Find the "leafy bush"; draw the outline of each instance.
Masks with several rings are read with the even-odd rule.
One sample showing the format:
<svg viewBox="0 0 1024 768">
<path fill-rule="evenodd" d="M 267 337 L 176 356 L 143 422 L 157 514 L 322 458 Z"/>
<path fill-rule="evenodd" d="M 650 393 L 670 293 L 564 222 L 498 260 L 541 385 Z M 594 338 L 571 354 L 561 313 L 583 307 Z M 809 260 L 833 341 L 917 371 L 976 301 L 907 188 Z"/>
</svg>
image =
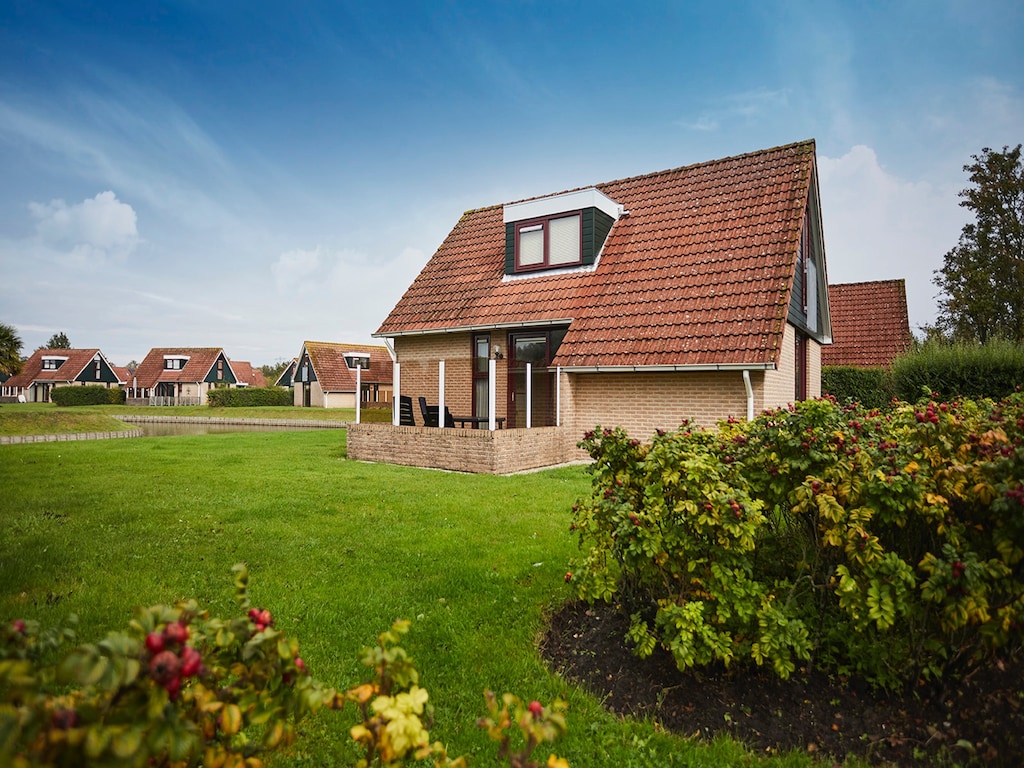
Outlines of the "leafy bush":
<svg viewBox="0 0 1024 768">
<path fill-rule="evenodd" d="M 289 406 L 293 404 L 292 391 L 274 387 L 246 387 L 244 388 L 228 388 L 214 389 L 207 394 L 207 404 L 211 407 L 254 407 L 277 406 Z"/>
<path fill-rule="evenodd" d="M 88 385 L 84 386 L 71 386 L 53 387 L 50 391 L 50 399 L 57 405 L 62 407 L 88 405 L 96 405 L 123 404 L 125 400 L 125 393 L 123 389 L 117 388 L 108 388 L 97 385 Z"/>
<path fill-rule="evenodd" d="M 983 345 L 927 343 L 918 350 L 901 356 L 894 361 L 892 371 L 894 389 L 897 397 L 910 402 L 917 400 L 924 392 L 935 393 L 940 399 L 969 398 L 1003 398 L 1024 385 L 1024 346 L 995 339 Z"/>
<path fill-rule="evenodd" d="M 821 379 L 822 393 L 833 397 L 840 403 L 857 402 L 867 408 L 881 408 L 889 404 L 895 396 L 890 372 L 884 368 L 859 368 L 851 366 L 827 366 L 822 369 Z"/>
<path fill-rule="evenodd" d="M 615 601 L 632 617 L 629 638 L 640 655 L 648 655 L 658 644 L 670 651 L 681 669 L 716 662 L 769 664 L 785 678 L 801 663 L 859 675 L 890 689 L 910 685 L 922 678 L 965 673 L 992 651 L 1019 641 L 1024 609 L 1024 393 L 1000 401 L 903 403 L 886 412 L 820 399 L 765 413 L 750 423 L 722 423 L 716 433 L 684 426 L 643 445 L 619 430 L 594 430 L 580 444 L 595 458 L 592 494 L 574 507 L 574 523 L 584 554 L 570 578 L 582 598 Z"/>
<path fill-rule="evenodd" d="M 362 662 L 373 671 L 371 679 L 341 693 L 312 679 L 298 653 L 298 643 L 274 628 L 269 610 L 249 607 L 246 567 L 235 566 L 236 598 L 245 615 L 225 620 L 211 617 L 192 602 L 138 609 L 126 633 L 113 633 L 98 644 L 82 645 L 64 654 L 64 647 L 75 639 L 74 618 L 66 626 L 41 632 L 37 623 L 16 620 L 0 627 L 0 765 L 28 768 L 32 766 L 231 766 L 261 768 L 264 755 L 293 743 L 298 734 L 296 725 L 304 716 L 322 710 L 337 710 L 353 702 L 362 718 L 349 732 L 363 753 L 356 766 L 404 766 L 408 761 L 432 758 L 436 767 L 466 768 L 465 758 L 449 759 L 442 743 L 432 743 L 422 717 L 430 711 L 415 666 L 397 642 L 410 624 L 399 620 L 370 648 L 363 649 Z M 490 692 L 485 697 L 492 717 L 478 722 L 499 745 L 499 756 L 518 768 L 540 768 L 530 757 L 537 746 L 565 734 L 564 703 L 556 701 L 548 708 L 535 701 L 524 707 L 518 698 L 505 693 L 501 710 Z M 568 763 L 552 754 L 545 764 L 551 768 L 568 768 Z M 510 745 L 517 729 L 524 746 L 514 751 Z"/>
</svg>

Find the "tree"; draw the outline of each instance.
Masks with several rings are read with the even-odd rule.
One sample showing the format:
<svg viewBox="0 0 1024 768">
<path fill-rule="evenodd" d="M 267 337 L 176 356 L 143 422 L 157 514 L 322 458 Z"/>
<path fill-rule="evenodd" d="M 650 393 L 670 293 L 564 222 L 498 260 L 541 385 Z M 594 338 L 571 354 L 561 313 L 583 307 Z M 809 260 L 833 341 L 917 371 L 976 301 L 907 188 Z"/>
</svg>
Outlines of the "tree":
<svg viewBox="0 0 1024 768">
<path fill-rule="evenodd" d="M 40 349 L 71 349 L 71 344 L 67 336 L 64 332 L 58 332 L 50 337 L 46 344 Z"/>
<path fill-rule="evenodd" d="M 21 349 L 23 344 L 14 327 L 0 322 L 0 374 L 11 376 L 15 375 L 21 371 L 22 367 Z"/>
<path fill-rule="evenodd" d="M 946 296 L 941 297 L 938 324 L 944 333 L 956 340 L 983 343 L 992 338 L 1006 338 L 1016 342 L 1024 342 L 1024 166 L 1021 159 L 1022 144 L 1018 144 L 1014 149 L 1004 146 L 1002 153 L 983 148 L 981 155 L 972 155 L 974 163 L 963 167 L 969 173 L 972 186 L 960 191 L 961 205 L 973 211 L 977 220 L 963 227 L 958 244 L 945 255 L 944 266 L 935 272 L 934 282 Z"/>
<path fill-rule="evenodd" d="M 260 370 L 261 370 L 268 386 L 272 386 L 277 380 L 281 374 L 290 363 L 286 361 L 279 361 L 273 365 L 267 364 L 260 366 Z"/>
</svg>

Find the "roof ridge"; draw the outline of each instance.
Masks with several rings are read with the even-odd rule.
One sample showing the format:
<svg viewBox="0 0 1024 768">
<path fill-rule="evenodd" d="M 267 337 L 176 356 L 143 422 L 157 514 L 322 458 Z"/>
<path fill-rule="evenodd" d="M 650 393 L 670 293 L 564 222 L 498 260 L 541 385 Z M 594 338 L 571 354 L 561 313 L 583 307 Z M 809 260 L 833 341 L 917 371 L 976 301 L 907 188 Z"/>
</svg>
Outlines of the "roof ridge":
<svg viewBox="0 0 1024 768">
<path fill-rule="evenodd" d="M 770 154 L 803 147 L 810 147 L 813 153 L 816 147 L 816 141 L 813 137 L 791 143 L 710 160 L 660 170 L 596 183 L 567 189 L 562 191 L 528 197 L 495 205 L 490 205 L 465 211 L 463 216 L 469 215 L 524 202 L 562 195 L 584 190 L 618 185 L 685 170 L 691 170 Z"/>
</svg>

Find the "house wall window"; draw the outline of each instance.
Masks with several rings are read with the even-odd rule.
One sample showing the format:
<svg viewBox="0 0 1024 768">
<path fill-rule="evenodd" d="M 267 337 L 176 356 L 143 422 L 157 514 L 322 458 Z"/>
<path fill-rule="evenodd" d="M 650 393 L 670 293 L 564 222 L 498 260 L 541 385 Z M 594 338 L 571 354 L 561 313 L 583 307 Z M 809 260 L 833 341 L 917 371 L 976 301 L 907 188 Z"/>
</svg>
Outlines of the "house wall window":
<svg viewBox="0 0 1024 768">
<path fill-rule="evenodd" d="M 581 216 L 579 212 L 564 216 L 553 217 L 517 223 L 515 228 L 516 248 L 516 271 L 522 271 L 580 264 L 582 256 L 581 245 Z"/>
<path fill-rule="evenodd" d="M 59 357 L 44 357 L 42 360 L 42 370 L 58 370 L 67 358 Z"/>
<path fill-rule="evenodd" d="M 473 362 L 472 369 L 473 391 L 473 415 L 479 418 L 486 418 L 489 414 L 489 362 L 491 350 L 490 343 L 490 334 L 474 334 L 472 338 L 472 356 Z"/>
<path fill-rule="evenodd" d="M 794 396 L 798 401 L 807 399 L 808 387 L 808 337 L 801 333 L 797 332 L 795 336 L 795 356 L 794 360 L 795 380 Z"/>
<path fill-rule="evenodd" d="M 164 358 L 164 370 L 180 370 L 184 368 L 185 364 L 189 358 L 185 357 L 180 357 L 168 356 Z"/>
</svg>

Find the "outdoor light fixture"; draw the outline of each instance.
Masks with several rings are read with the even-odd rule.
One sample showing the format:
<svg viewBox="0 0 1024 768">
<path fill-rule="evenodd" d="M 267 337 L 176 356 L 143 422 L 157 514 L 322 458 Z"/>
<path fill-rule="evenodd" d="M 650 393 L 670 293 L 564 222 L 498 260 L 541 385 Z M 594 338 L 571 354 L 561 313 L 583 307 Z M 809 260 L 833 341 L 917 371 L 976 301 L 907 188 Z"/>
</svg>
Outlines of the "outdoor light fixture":
<svg viewBox="0 0 1024 768">
<path fill-rule="evenodd" d="M 502 356 L 501 348 L 499 344 L 493 344 L 493 356 L 495 360 L 503 359 L 503 354 Z"/>
</svg>

